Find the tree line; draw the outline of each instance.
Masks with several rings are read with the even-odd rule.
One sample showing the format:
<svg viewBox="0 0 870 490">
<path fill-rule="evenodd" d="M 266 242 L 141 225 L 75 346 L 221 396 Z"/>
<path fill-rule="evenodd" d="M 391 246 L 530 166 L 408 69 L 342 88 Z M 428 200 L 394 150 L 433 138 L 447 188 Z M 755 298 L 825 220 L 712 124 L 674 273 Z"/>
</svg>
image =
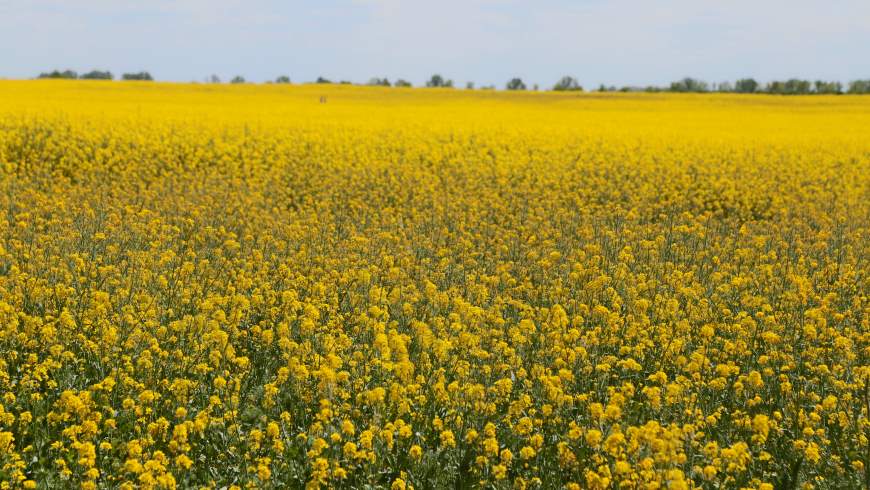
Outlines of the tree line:
<svg viewBox="0 0 870 490">
<path fill-rule="evenodd" d="M 111 71 L 94 70 L 80 74 L 72 70 L 52 70 L 54 71 L 40 73 L 36 78 L 45 79 L 70 79 L 93 80 L 114 80 L 114 75 Z M 139 72 L 123 73 L 121 76 L 121 80 L 153 81 L 154 79 L 150 73 L 146 71 Z"/>
<path fill-rule="evenodd" d="M 733 83 L 725 82 L 711 85 L 702 80 L 688 77 L 672 83 L 666 89 L 660 89 L 656 87 L 646 87 L 645 90 L 654 91 L 666 91 L 686 93 L 721 92 L 732 93 L 764 93 L 782 95 L 840 94 L 870 94 L 870 80 L 854 80 L 845 85 L 838 81 L 817 80 L 813 81 L 795 78 L 784 80 L 775 80 L 763 85 L 752 78 L 743 78 Z"/>
<path fill-rule="evenodd" d="M 788 95 L 835 94 L 870 94 L 870 79 L 850 81 L 845 87 L 841 82 L 834 81 L 790 79 L 782 81 L 772 81 L 764 85 L 752 78 L 744 78 L 733 82 L 724 82 L 717 84 L 710 84 L 703 80 L 687 77 L 665 87 L 655 86 L 625 86 L 621 87 L 600 85 L 597 90 L 601 92 L 657 92 L 702 93 L 712 92 L 729 93 L 760 93 Z M 548 90 L 555 91 L 585 91 L 574 76 L 563 76 Z M 388 78 L 373 77 L 364 85 L 388 87 L 413 87 L 412 83 L 400 78 L 392 83 Z M 445 78 L 439 74 L 434 74 L 423 85 L 428 88 L 454 88 L 454 80 Z M 513 77 L 503 87 L 509 91 L 522 91 L 531 89 L 520 77 Z M 314 83 L 336 83 L 324 77 L 318 77 Z M 290 83 L 289 77 L 281 76 L 273 83 Z M 475 89 L 474 82 L 466 82 L 465 89 Z M 479 87 L 484 90 L 495 90 L 495 85 Z M 539 90 L 538 85 L 532 85 L 531 90 Z M 348 81 L 341 81 L 340 84 L 352 84 Z M 232 81 L 237 82 L 238 77 Z"/>
<path fill-rule="evenodd" d="M 732 93 L 750 94 L 758 93 L 785 95 L 840 94 L 870 94 L 870 79 L 854 80 L 845 85 L 838 81 L 791 79 L 773 81 L 763 84 L 752 78 L 742 78 L 734 82 L 710 83 L 700 79 L 686 77 L 667 86 L 614 86 L 600 85 L 596 90 L 600 92 L 623 92 Z M 40 73 L 37 78 L 54 79 L 114 80 L 114 76 L 110 71 L 94 70 L 80 74 L 73 70 L 53 71 Z M 563 92 L 581 92 L 585 90 L 574 76 L 563 76 L 548 90 Z M 373 77 L 363 85 L 389 87 L 412 87 L 413 83 L 401 78 L 392 82 L 386 77 Z M 454 88 L 454 81 L 435 73 L 423 85 L 429 88 Z M 539 90 L 538 85 L 529 86 L 518 76 L 507 81 L 504 88 L 509 91 Z M 120 80 L 154 81 L 152 75 L 146 71 L 122 73 Z M 312 83 L 321 84 L 353 84 L 349 81 L 343 80 L 337 82 L 321 76 Z M 281 75 L 274 80 L 265 83 L 288 84 L 292 83 L 289 76 Z M 243 76 L 237 75 L 228 81 L 233 84 L 247 83 Z M 218 75 L 212 75 L 206 79 L 206 83 L 222 83 Z M 475 89 L 474 82 L 466 82 L 465 89 Z M 496 90 L 494 85 L 479 87 L 483 90 Z"/>
</svg>

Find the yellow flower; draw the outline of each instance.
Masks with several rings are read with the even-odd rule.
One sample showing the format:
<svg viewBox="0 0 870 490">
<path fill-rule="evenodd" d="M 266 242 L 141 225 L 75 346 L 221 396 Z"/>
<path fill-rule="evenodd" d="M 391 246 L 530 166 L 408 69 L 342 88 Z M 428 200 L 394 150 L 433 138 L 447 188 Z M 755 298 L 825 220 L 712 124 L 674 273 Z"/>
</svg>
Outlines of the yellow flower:
<svg viewBox="0 0 870 490">
<path fill-rule="evenodd" d="M 409 454 L 411 458 L 418 461 L 422 458 L 423 452 L 422 448 L 418 445 L 417 446 L 416 444 L 411 446 L 409 450 Z"/>
<path fill-rule="evenodd" d="M 391 486 L 391 490 L 404 490 L 406 489 L 406 485 L 405 481 L 400 478 L 396 478 L 392 483 Z"/>
<path fill-rule="evenodd" d="M 449 430 L 445 430 L 440 433 L 439 438 L 442 446 L 448 448 L 457 446 L 453 432 Z"/>
<path fill-rule="evenodd" d="M 624 461 L 617 461 L 614 466 L 614 470 L 616 474 L 621 475 L 628 474 L 631 470 L 631 466 L 628 462 Z"/>
<path fill-rule="evenodd" d="M 600 431 L 593 429 L 586 431 L 585 439 L 587 443 L 591 446 L 597 446 L 601 442 L 602 438 L 602 434 Z"/>
<path fill-rule="evenodd" d="M 709 480 L 711 480 L 716 477 L 717 471 L 717 470 L 715 466 L 711 465 L 708 465 L 704 467 L 703 472 L 705 478 Z"/>
<path fill-rule="evenodd" d="M 769 432 L 769 419 L 766 415 L 758 414 L 753 418 L 752 423 L 752 427 L 754 431 L 762 437 L 762 440 L 766 440 L 768 436 Z"/>
<path fill-rule="evenodd" d="M 805 456 L 809 462 L 814 464 L 818 463 L 821 459 L 821 455 L 818 447 L 815 443 L 811 443 L 805 448 L 804 452 Z"/>
<path fill-rule="evenodd" d="M 466 434 L 465 438 L 465 442 L 469 444 L 473 443 L 478 437 L 478 434 L 476 430 L 472 429 L 470 429 Z"/>
<path fill-rule="evenodd" d="M 270 479 L 271 475 L 271 471 L 269 467 L 271 462 L 270 458 L 260 458 L 258 462 L 257 469 L 257 476 L 260 481 L 264 482 Z"/>
<path fill-rule="evenodd" d="M 175 458 L 176 464 L 180 467 L 184 469 L 188 469 L 192 466 L 193 462 L 190 458 L 183 454 L 182 454 Z"/>
<path fill-rule="evenodd" d="M 513 458 L 513 454 L 512 453 L 509 449 L 505 448 L 500 453 L 500 458 L 502 462 L 506 465 L 510 465 L 511 462 Z"/>
</svg>

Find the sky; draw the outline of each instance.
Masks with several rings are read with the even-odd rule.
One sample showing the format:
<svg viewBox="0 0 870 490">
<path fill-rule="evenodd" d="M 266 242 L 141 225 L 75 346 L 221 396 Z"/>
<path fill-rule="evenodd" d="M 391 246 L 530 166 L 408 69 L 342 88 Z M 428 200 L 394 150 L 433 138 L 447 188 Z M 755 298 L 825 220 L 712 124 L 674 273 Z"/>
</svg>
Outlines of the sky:
<svg viewBox="0 0 870 490">
<path fill-rule="evenodd" d="M 437 72 L 463 86 L 467 81 L 502 86 L 515 75 L 530 84 L 551 85 L 563 75 L 575 76 L 584 86 L 665 84 L 688 75 L 715 83 L 750 76 L 762 81 L 794 77 L 845 81 L 870 77 L 870 0 L 411 0 L 0 0 L 0 78 L 29 78 L 51 69 L 107 69 L 116 74 L 147 69 L 157 80 L 201 81 L 213 73 L 226 80 L 238 74 L 258 83 L 286 74 L 296 83 L 323 77 L 364 83 L 372 77 L 404 78 L 418 85 Z"/>
</svg>

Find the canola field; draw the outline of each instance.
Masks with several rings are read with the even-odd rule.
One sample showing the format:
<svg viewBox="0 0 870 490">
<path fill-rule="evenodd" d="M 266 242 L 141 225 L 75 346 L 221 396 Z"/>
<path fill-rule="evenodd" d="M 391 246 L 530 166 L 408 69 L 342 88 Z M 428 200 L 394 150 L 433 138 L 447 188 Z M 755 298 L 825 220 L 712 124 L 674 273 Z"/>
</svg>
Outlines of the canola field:
<svg viewBox="0 0 870 490">
<path fill-rule="evenodd" d="M 0 488 L 272 488 L 835 489 L 870 486 L 870 98 L 641 94 L 570 94 L 316 86 L 156 84 L 50 81 L 0 81 Z"/>
</svg>

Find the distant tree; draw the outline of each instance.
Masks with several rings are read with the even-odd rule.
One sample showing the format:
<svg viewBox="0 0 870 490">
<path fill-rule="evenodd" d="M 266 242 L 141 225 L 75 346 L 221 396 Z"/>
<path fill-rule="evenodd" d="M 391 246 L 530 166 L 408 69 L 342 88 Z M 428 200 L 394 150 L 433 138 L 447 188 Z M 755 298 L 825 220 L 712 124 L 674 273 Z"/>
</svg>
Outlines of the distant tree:
<svg viewBox="0 0 870 490">
<path fill-rule="evenodd" d="M 246 83 L 246 81 L 244 77 L 240 75 L 236 75 L 238 76 L 233 77 L 230 81 L 231 84 L 242 84 Z"/>
<path fill-rule="evenodd" d="M 149 72 L 145 71 L 130 73 L 124 73 L 121 78 L 122 80 L 131 81 L 152 81 L 154 80 L 152 76 Z"/>
<path fill-rule="evenodd" d="M 781 94 L 785 93 L 785 82 L 781 81 L 772 81 L 767 84 L 764 91 L 771 94 Z"/>
<path fill-rule="evenodd" d="M 814 82 L 814 91 L 818 94 L 843 94 L 843 87 L 841 83 L 836 81 L 826 81 L 818 80 Z"/>
<path fill-rule="evenodd" d="M 536 84 L 533 84 L 532 89 L 533 91 L 537 91 L 539 90 L 539 86 L 536 82 Z"/>
<path fill-rule="evenodd" d="M 506 89 L 511 91 L 522 90 L 526 90 L 527 88 L 524 82 L 519 78 L 515 77 L 508 81 L 506 85 Z"/>
<path fill-rule="evenodd" d="M 316 80 L 315 84 L 316 83 L 321 84 L 329 84 L 334 83 L 328 79 L 321 76 L 319 76 Z"/>
<path fill-rule="evenodd" d="M 471 81 L 467 81 L 465 87 L 467 90 L 473 90 L 475 87 L 475 83 Z"/>
<path fill-rule="evenodd" d="M 426 87 L 437 88 L 442 88 L 440 87 L 449 88 L 453 88 L 453 81 L 449 79 L 445 80 L 442 76 L 438 74 L 434 74 L 426 83 Z"/>
<path fill-rule="evenodd" d="M 811 84 L 808 80 L 792 79 L 784 81 L 774 81 L 768 84 L 766 89 L 767 93 L 783 95 L 803 95 L 811 93 Z"/>
<path fill-rule="evenodd" d="M 435 88 L 444 86 L 444 80 L 442 76 L 438 74 L 434 74 L 426 83 L 426 87 L 431 87 Z"/>
<path fill-rule="evenodd" d="M 74 79 L 78 78 L 77 72 L 70 70 L 58 71 L 60 70 L 54 70 L 50 72 L 44 72 L 39 74 L 38 78 L 49 79 Z"/>
<path fill-rule="evenodd" d="M 291 79 L 287 76 L 285 75 L 281 75 L 276 78 L 275 83 L 283 84 L 287 84 L 291 83 Z"/>
<path fill-rule="evenodd" d="M 759 83 L 755 79 L 751 78 L 745 78 L 735 81 L 734 91 L 738 93 L 754 93 L 758 91 L 759 87 Z"/>
<path fill-rule="evenodd" d="M 213 84 L 217 84 L 221 83 L 221 80 L 219 76 L 215 74 L 213 74 L 208 77 L 207 82 Z"/>
<path fill-rule="evenodd" d="M 694 92 L 705 92 L 709 91 L 709 87 L 707 83 L 701 80 L 695 79 L 690 77 L 686 77 L 679 81 L 673 82 L 670 85 L 669 90 L 672 92 L 679 92 L 683 93 Z"/>
<path fill-rule="evenodd" d="M 480 87 L 480 90 L 494 90 L 496 89 L 495 85 L 489 84 L 491 85 L 485 85 Z"/>
<path fill-rule="evenodd" d="M 583 91 L 583 89 L 578 82 L 577 79 L 571 76 L 564 76 L 554 85 L 552 90 L 557 91 Z"/>
<path fill-rule="evenodd" d="M 390 82 L 387 77 L 381 78 L 374 77 L 369 80 L 368 85 L 373 86 L 380 86 L 389 87 L 393 85 Z"/>
<path fill-rule="evenodd" d="M 113 74 L 109 71 L 105 71 L 93 70 L 91 71 L 80 75 L 79 79 L 96 80 L 113 80 Z"/>
<path fill-rule="evenodd" d="M 347 80 L 341 80 L 339 83 L 339 84 L 344 85 L 351 85 L 352 83 L 351 81 Z M 324 83 L 333 83 L 328 81 Z"/>
<path fill-rule="evenodd" d="M 808 80 L 790 79 L 785 84 L 787 93 L 800 95 L 801 94 L 807 94 L 811 92 L 811 84 Z"/>
<path fill-rule="evenodd" d="M 870 94 L 870 78 L 865 80 L 854 80 L 849 83 L 848 92 L 850 94 Z"/>
<path fill-rule="evenodd" d="M 734 92 L 734 88 L 730 82 L 726 81 L 724 81 L 715 86 L 715 91 L 726 93 Z"/>
<path fill-rule="evenodd" d="M 412 87 L 412 83 L 408 81 L 403 79 L 398 79 L 394 84 L 395 87 Z"/>
</svg>

